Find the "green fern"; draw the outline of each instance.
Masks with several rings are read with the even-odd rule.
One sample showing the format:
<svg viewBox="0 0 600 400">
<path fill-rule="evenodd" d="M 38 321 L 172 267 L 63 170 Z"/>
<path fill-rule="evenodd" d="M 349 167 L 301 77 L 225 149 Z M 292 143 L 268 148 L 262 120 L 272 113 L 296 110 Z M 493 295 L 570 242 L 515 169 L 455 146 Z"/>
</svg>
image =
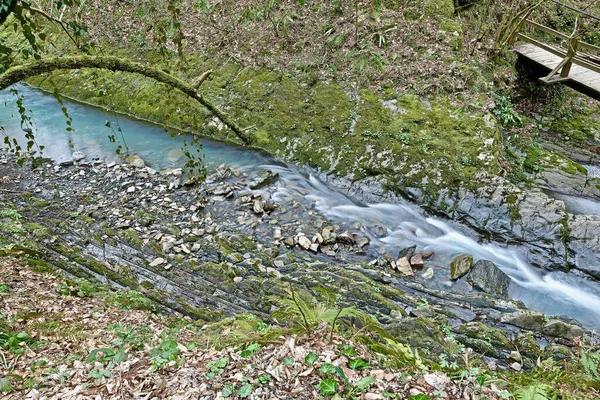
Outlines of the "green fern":
<svg viewBox="0 0 600 400">
<path fill-rule="evenodd" d="M 587 380 L 597 383 L 596 382 L 600 383 L 600 353 L 592 353 L 588 354 L 582 353 L 581 358 L 581 363 L 584 369 L 586 376 Z"/>
<path fill-rule="evenodd" d="M 338 308 L 331 304 L 336 300 L 329 298 L 325 303 L 319 302 L 306 291 L 296 291 L 291 286 L 288 292 L 289 297 L 281 299 L 278 298 L 274 299 L 278 304 L 280 308 L 272 314 L 272 318 L 299 326 L 303 332 L 311 335 L 314 329 L 322 323 L 328 324 L 331 328 L 331 333 L 333 333 L 339 321 L 344 318 L 351 316 L 359 316 L 361 313 L 352 307 Z"/>
<path fill-rule="evenodd" d="M 550 386 L 543 384 L 534 384 L 529 386 L 528 386 L 517 391 L 514 396 L 518 400 L 550 400 L 549 394 Z"/>
</svg>

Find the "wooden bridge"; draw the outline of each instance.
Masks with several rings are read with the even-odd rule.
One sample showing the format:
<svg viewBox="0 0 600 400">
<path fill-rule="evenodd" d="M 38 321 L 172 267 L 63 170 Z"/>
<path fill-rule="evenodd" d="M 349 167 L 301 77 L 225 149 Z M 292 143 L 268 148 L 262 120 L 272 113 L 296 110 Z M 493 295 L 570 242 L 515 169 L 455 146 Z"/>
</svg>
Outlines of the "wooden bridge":
<svg viewBox="0 0 600 400">
<path fill-rule="evenodd" d="M 600 18 L 581 10 L 554 1 L 554 2 L 575 12 L 578 16 L 575 22 L 575 30 L 570 34 L 566 34 L 536 22 L 528 18 L 523 19 L 520 29 L 514 38 L 514 51 L 522 58 L 545 70 L 548 74 L 539 79 L 547 84 L 562 83 L 576 90 L 600 101 L 600 47 L 580 40 L 580 20 L 590 19 L 600 22 Z M 542 32 L 544 37 L 554 39 L 552 44 L 549 40 L 542 40 L 534 39 L 534 34 Z"/>
</svg>

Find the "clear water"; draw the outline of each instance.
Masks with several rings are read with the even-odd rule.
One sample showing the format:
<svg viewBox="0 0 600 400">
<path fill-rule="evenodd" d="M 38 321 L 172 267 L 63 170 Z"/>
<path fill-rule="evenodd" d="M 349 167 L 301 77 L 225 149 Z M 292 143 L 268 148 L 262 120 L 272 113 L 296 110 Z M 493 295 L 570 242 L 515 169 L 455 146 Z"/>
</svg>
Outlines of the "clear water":
<svg viewBox="0 0 600 400">
<path fill-rule="evenodd" d="M 428 249 L 435 250 L 440 269 L 446 268 L 450 259 L 458 253 L 472 253 L 476 259 L 490 259 L 512 278 L 511 296 L 524 302 L 530 308 L 544 312 L 549 315 L 569 315 L 591 328 L 600 329 L 600 284 L 574 275 L 560 272 L 542 273 L 529 265 L 522 249 L 494 244 L 483 244 L 476 241 L 477 235 L 458 224 L 430 217 L 417 206 L 408 202 L 393 204 L 361 204 L 323 183 L 308 171 L 289 166 L 275 165 L 273 160 L 263 154 L 203 139 L 206 162 L 210 165 L 225 163 L 247 169 L 268 168 L 276 170 L 282 175 L 273 198 L 280 200 L 293 200 L 309 204 L 328 218 L 348 224 L 358 222 L 362 225 L 364 234 L 371 238 L 371 247 L 382 247 L 392 254 L 403 247 L 417 245 L 420 250 Z M 65 132 L 66 120 L 52 95 L 24 86 L 18 86 L 19 92 L 25 96 L 25 107 L 33 113 L 38 141 L 47 146 L 44 155 L 59 161 L 70 159 L 73 150 L 81 151 L 92 157 L 108 160 L 115 158 L 116 144 L 109 141 L 108 136 L 116 133 L 104 125 L 107 120 L 115 127 L 118 121 L 131 152 L 138 154 L 151 166 L 157 169 L 170 166 L 182 166 L 183 158 L 174 160 L 187 136 L 179 135 L 172 139 L 161 127 L 123 116 L 116 117 L 99 109 L 73 102 L 65 102 L 73 121 L 74 132 Z M 0 105 L 6 103 L 9 107 L 0 107 L 0 124 L 7 134 L 16 137 L 22 136 L 19 116 L 14 105 L 15 96 L 4 90 L 0 95 Z M 446 273 L 435 268 L 437 279 L 429 283 L 434 286 L 448 285 Z M 373 226 L 383 227 L 386 233 L 382 237 L 373 233 Z"/>
<path fill-rule="evenodd" d="M 569 213 L 581 215 L 600 215 L 600 201 L 590 198 L 583 197 L 565 194 L 549 190 L 545 190 L 546 194 L 551 197 L 564 202 L 565 208 Z"/>
<path fill-rule="evenodd" d="M 59 162 L 70 160 L 74 150 L 87 154 L 88 159 L 97 158 L 104 160 L 117 159 L 116 150 L 118 145 L 129 147 L 130 153 L 139 155 L 150 166 L 156 169 L 167 167 L 181 166 L 185 161 L 182 152 L 184 141 L 191 142 L 191 136 L 172 130 L 168 133 L 160 126 L 125 116 L 107 112 L 102 109 L 71 101 L 63 101 L 72 119 L 73 132 L 66 132 L 67 120 L 55 98 L 47 93 L 24 85 L 17 85 L 18 93 L 24 97 L 24 105 L 28 115 L 32 116 L 38 144 L 46 146 L 42 154 Z M 260 152 L 247 150 L 203 138 L 205 161 L 209 167 L 225 163 L 235 166 L 258 165 L 272 160 Z M 7 90 L 0 92 L 0 125 L 12 136 L 22 139 L 21 120 L 15 105 L 16 97 Z M 119 142 L 113 143 L 107 138 L 113 134 Z M 118 128 L 123 132 L 124 142 Z M 110 122 L 111 127 L 106 127 L 106 122 Z M 171 138 L 170 133 L 176 136 Z"/>
</svg>

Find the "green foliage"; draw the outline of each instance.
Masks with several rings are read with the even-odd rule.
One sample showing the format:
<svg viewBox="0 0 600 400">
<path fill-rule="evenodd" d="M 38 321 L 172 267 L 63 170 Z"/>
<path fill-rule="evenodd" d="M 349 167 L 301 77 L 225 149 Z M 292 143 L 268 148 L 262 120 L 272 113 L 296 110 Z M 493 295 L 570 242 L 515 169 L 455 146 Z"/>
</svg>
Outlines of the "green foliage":
<svg viewBox="0 0 600 400">
<path fill-rule="evenodd" d="M 253 388 L 252 384 L 248 383 L 244 383 L 238 390 L 237 393 L 240 398 L 245 398 L 249 397 L 252 393 L 253 392 Z"/>
<path fill-rule="evenodd" d="M 331 298 L 325 303 L 319 302 L 307 292 L 296 292 L 291 286 L 288 292 L 289 298 L 272 298 L 281 307 L 272 314 L 272 318 L 291 323 L 300 327 L 302 331 L 310 335 L 317 326 L 322 323 L 327 323 L 331 328 L 331 334 L 336 328 L 337 323 L 343 318 L 351 316 L 357 316 L 361 313 L 352 307 L 338 308 L 334 307 L 335 297 Z"/>
<path fill-rule="evenodd" d="M 0 348 L 9 352 L 13 354 L 22 354 L 26 351 L 24 345 L 29 342 L 31 342 L 30 336 L 25 332 L 22 331 L 17 333 L 0 332 Z"/>
<path fill-rule="evenodd" d="M 221 375 L 224 371 L 224 369 L 227 365 L 228 363 L 228 359 L 226 358 L 222 358 L 217 360 L 209 362 L 205 367 L 209 370 L 204 374 L 210 379 L 214 379 L 217 375 Z"/>
<path fill-rule="evenodd" d="M 256 343 L 253 343 L 248 346 L 240 353 L 241 357 L 246 358 L 248 358 L 252 357 L 255 353 L 261 349 L 261 345 Z"/>
<path fill-rule="evenodd" d="M 505 129 L 509 129 L 513 127 L 520 127 L 523 122 L 521 117 L 518 113 L 514 108 L 512 101 L 509 97 L 496 93 L 494 95 L 495 102 L 495 106 L 492 111 L 494 115 L 499 122 Z"/>
<path fill-rule="evenodd" d="M 594 383 L 600 386 L 600 353 L 590 353 L 582 352 L 580 361 L 585 375 L 585 379 Z"/>
<path fill-rule="evenodd" d="M 327 396 L 333 395 L 337 393 L 339 389 L 339 385 L 338 382 L 333 379 L 329 378 L 321 381 L 318 387 L 319 390 L 322 395 Z"/>
<path fill-rule="evenodd" d="M 351 395 L 355 394 L 360 393 L 368 389 L 376 380 L 376 378 L 371 376 L 367 376 L 362 378 L 355 383 L 352 388 L 350 393 Z"/>
<path fill-rule="evenodd" d="M 309 365 L 313 365 L 318 359 L 318 355 L 312 351 L 308 353 L 305 358 L 305 363 Z"/>
<path fill-rule="evenodd" d="M 295 361 L 293 357 L 287 357 L 282 360 L 282 364 L 285 366 L 290 366 L 294 365 Z"/>
<path fill-rule="evenodd" d="M 151 349 L 150 353 L 150 357 L 152 361 L 154 369 L 162 369 L 167 366 L 172 365 L 178 367 L 182 360 L 178 358 L 181 352 L 176 341 L 171 339 L 169 339 L 161 342 L 161 343 L 158 347 Z"/>
<path fill-rule="evenodd" d="M 12 391 L 13 389 L 12 385 L 10 381 L 7 377 L 0 377 L 0 393 L 4 393 Z"/>
<path fill-rule="evenodd" d="M 319 371 L 325 374 L 331 374 L 335 372 L 335 367 L 333 364 L 329 363 L 325 363 L 320 366 Z"/>
<path fill-rule="evenodd" d="M 518 400 L 549 400 L 549 392 L 550 386 L 543 384 L 534 384 L 529 386 L 528 386 L 517 391 L 513 396 Z"/>
<path fill-rule="evenodd" d="M 234 387 L 232 384 L 228 383 L 225 383 L 221 391 L 222 396 L 225 398 L 227 398 L 231 396 L 234 392 Z"/>
<path fill-rule="evenodd" d="M 139 292 L 134 290 L 120 290 L 118 291 L 110 292 L 106 298 L 108 302 L 113 304 L 120 308 L 127 310 L 131 310 L 138 309 L 136 310 L 156 311 L 156 306 L 152 301 Z"/>
<path fill-rule="evenodd" d="M 105 369 L 108 370 L 112 369 L 114 366 L 118 365 L 124 361 L 128 359 L 128 355 L 123 349 L 115 351 L 109 348 L 100 348 L 92 350 L 92 351 L 86 360 L 86 363 L 94 365 L 97 361 L 105 365 Z M 94 373 L 94 378 L 98 379 L 104 377 L 110 377 L 110 372 L 107 376 L 102 369 L 97 369 L 96 373 L 93 370 L 90 376 Z"/>
<path fill-rule="evenodd" d="M 357 370 L 363 370 L 368 368 L 369 367 L 369 363 L 367 361 L 360 358 L 356 358 L 354 359 L 349 361 L 348 366 L 349 368 Z"/>
</svg>

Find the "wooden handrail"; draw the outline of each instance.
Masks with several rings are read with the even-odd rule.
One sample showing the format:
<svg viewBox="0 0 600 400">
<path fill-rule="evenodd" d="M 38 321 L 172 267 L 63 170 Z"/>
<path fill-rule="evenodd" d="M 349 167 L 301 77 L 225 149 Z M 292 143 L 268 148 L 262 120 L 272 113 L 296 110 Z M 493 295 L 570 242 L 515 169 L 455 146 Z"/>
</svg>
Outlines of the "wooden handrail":
<svg viewBox="0 0 600 400">
<path fill-rule="evenodd" d="M 524 34 L 518 33 L 518 37 L 521 39 L 547 51 L 559 57 L 563 58 L 567 58 L 567 51 L 555 47 L 544 43 Z M 572 62 L 575 64 L 596 72 L 600 73 L 600 65 L 596 65 L 587 61 L 583 59 L 580 56 L 576 55 L 572 58 Z"/>
<path fill-rule="evenodd" d="M 561 39 L 565 40 L 569 40 L 570 36 L 558 31 L 551 28 L 538 23 L 527 18 L 524 23 L 534 28 L 550 34 Z M 586 42 L 580 41 L 578 44 L 578 49 L 581 50 L 585 49 L 594 51 L 600 53 L 600 47 Z"/>
<path fill-rule="evenodd" d="M 565 34 L 543 25 L 528 19 L 524 22 L 528 25 L 537 29 L 545 32 L 555 36 L 562 39 L 567 40 L 569 39 L 569 36 Z"/>
</svg>

